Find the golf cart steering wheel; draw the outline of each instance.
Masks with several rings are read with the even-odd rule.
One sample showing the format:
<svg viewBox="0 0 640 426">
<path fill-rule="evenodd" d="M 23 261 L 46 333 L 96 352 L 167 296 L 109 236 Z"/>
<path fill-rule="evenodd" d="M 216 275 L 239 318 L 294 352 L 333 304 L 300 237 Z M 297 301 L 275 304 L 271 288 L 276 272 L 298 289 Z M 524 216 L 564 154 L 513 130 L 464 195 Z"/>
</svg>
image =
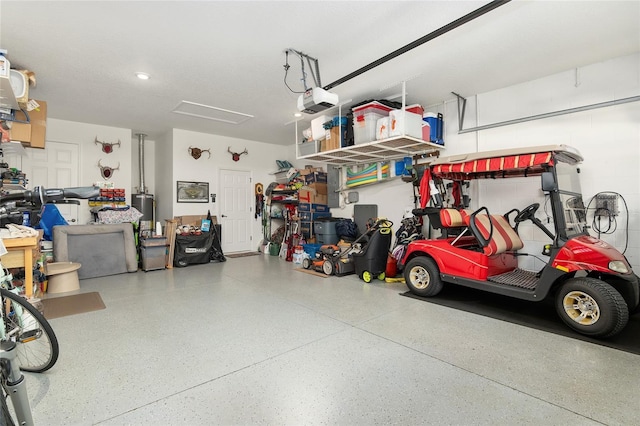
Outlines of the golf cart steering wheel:
<svg viewBox="0 0 640 426">
<path fill-rule="evenodd" d="M 514 219 L 515 223 L 517 224 L 524 221 L 533 219 L 536 211 L 537 211 L 539 207 L 539 203 L 534 203 L 530 205 L 521 210 Z"/>
</svg>

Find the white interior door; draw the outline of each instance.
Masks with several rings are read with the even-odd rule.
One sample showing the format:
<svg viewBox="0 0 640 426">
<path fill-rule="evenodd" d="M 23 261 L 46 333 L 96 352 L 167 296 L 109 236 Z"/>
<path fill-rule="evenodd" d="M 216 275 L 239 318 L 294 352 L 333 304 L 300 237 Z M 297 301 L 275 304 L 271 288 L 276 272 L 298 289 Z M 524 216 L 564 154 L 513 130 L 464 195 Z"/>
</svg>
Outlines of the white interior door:
<svg viewBox="0 0 640 426">
<path fill-rule="evenodd" d="M 79 160 L 79 146 L 76 144 L 47 141 L 44 149 L 27 149 L 27 158 L 23 162 L 23 170 L 27 175 L 30 190 L 38 186 L 46 188 L 61 188 L 74 187 L 78 186 Z M 73 204 L 58 204 L 57 206 L 61 214 L 69 224 L 78 224 L 78 206 Z"/>
<path fill-rule="evenodd" d="M 223 170 L 220 171 L 221 193 L 219 197 L 220 206 L 219 210 L 220 214 L 219 221 L 222 227 L 221 231 L 222 237 L 222 249 L 224 253 L 252 250 L 252 244 L 251 225 L 253 205 L 252 204 L 252 198 L 253 192 L 251 180 L 251 173 L 247 171 Z"/>
</svg>

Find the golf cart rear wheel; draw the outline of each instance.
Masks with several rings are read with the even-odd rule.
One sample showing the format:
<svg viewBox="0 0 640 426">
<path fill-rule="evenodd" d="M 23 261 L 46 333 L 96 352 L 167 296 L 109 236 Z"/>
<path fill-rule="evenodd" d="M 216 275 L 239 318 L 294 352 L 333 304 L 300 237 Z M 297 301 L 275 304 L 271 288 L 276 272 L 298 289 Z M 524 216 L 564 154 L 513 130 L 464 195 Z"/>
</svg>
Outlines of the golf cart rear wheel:
<svg viewBox="0 0 640 426">
<path fill-rule="evenodd" d="M 331 261 L 325 260 L 322 265 L 323 272 L 327 275 L 333 275 L 334 271 L 334 266 L 332 262 Z"/>
<path fill-rule="evenodd" d="M 411 292 L 419 296 L 426 297 L 436 296 L 442 289 L 443 285 L 437 265 L 432 259 L 422 256 L 418 256 L 410 260 L 404 268 L 404 275 L 406 283 Z"/>
<path fill-rule="evenodd" d="M 628 324 L 629 312 L 626 302 L 620 293 L 610 285 L 598 279 L 586 277 L 568 279 L 560 288 L 556 296 L 556 309 L 563 322 L 576 331 L 582 334 L 594 337 L 604 338 L 616 335 Z"/>
<path fill-rule="evenodd" d="M 368 271 L 364 271 L 362 274 L 362 279 L 363 279 L 365 283 L 370 283 L 372 280 L 372 274 Z"/>
</svg>

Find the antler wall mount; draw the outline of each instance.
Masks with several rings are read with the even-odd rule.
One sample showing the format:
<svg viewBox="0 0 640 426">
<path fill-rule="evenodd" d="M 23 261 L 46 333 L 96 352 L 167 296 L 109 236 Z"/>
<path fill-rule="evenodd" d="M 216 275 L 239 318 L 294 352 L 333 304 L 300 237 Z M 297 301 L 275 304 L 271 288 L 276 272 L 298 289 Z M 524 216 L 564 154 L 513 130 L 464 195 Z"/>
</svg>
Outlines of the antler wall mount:
<svg viewBox="0 0 640 426">
<path fill-rule="evenodd" d="M 118 166 L 115 168 L 110 167 L 101 165 L 101 160 L 99 160 L 98 163 L 98 167 L 100 168 L 102 177 L 107 180 L 111 178 L 113 176 L 113 172 L 120 169 L 119 168 L 120 164 L 118 162 Z"/>
<path fill-rule="evenodd" d="M 191 147 L 191 145 L 188 149 L 189 154 L 195 159 L 199 159 L 204 152 L 208 152 L 208 158 L 210 158 L 211 154 L 209 149 L 204 150 L 196 147 Z"/>
<path fill-rule="evenodd" d="M 232 152 L 230 149 L 230 147 L 228 147 L 228 151 L 232 156 L 233 161 L 239 161 L 241 155 L 246 154 L 248 154 L 248 150 L 245 148 L 243 152 L 237 153 Z"/>
<path fill-rule="evenodd" d="M 119 140 L 115 143 L 110 143 L 99 141 L 96 135 L 94 142 L 97 146 L 99 143 L 102 147 L 102 151 L 107 154 L 109 154 L 113 152 L 113 146 L 116 145 L 119 147 L 121 146 L 121 141 Z"/>
</svg>

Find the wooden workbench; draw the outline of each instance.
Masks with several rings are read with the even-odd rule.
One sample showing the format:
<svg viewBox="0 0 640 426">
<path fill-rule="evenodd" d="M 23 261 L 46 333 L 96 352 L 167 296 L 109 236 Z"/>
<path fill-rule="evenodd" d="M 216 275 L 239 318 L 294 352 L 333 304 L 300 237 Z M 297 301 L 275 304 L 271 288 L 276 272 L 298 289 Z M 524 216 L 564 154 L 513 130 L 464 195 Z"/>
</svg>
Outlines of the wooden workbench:
<svg viewBox="0 0 640 426">
<path fill-rule="evenodd" d="M 39 236 L 22 238 L 11 238 L 3 239 L 3 242 L 8 251 L 8 253 L 1 257 L 0 260 L 5 268 L 16 268 L 25 267 L 25 297 L 30 298 L 33 294 L 33 263 L 34 257 L 39 251 L 38 242 L 39 244 Z"/>
</svg>

